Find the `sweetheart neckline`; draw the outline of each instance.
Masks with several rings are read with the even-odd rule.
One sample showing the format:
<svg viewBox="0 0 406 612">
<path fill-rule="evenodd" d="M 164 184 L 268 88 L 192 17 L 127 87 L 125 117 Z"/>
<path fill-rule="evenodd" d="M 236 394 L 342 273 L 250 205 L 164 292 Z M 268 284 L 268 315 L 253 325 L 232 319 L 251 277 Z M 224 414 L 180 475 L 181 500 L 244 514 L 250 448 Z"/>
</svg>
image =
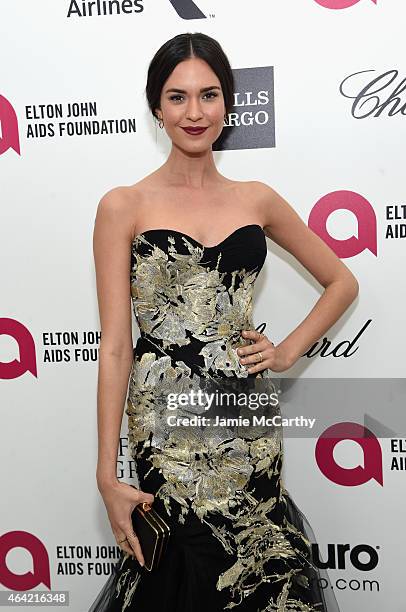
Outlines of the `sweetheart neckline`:
<svg viewBox="0 0 406 612">
<path fill-rule="evenodd" d="M 223 240 L 217 244 L 212 246 L 207 246 L 203 244 L 196 239 L 182 231 L 174 229 L 166 228 L 152 228 L 138 234 L 132 239 L 132 244 L 140 237 L 152 232 L 162 231 L 171 232 L 179 235 L 183 235 L 197 244 L 202 248 L 206 250 L 217 248 L 222 245 L 239 231 L 246 229 L 250 227 L 257 227 L 265 234 L 263 227 L 257 223 L 251 223 L 237 228 L 227 236 Z"/>
</svg>

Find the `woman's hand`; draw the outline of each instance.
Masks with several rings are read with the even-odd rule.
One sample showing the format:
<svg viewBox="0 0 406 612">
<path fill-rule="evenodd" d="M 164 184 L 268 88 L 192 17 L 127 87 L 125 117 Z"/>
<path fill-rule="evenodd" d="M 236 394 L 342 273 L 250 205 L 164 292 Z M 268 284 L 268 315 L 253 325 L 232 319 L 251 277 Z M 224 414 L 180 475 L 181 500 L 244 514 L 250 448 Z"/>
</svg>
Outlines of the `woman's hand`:
<svg viewBox="0 0 406 612">
<path fill-rule="evenodd" d="M 106 507 L 107 512 L 116 541 L 119 547 L 125 552 L 135 557 L 139 561 L 140 565 L 144 566 L 144 560 L 139 540 L 133 529 L 131 515 L 136 505 L 143 502 L 153 503 L 154 495 L 149 493 L 144 492 L 126 483 L 117 480 L 111 484 L 100 486 L 99 489 Z"/>
<path fill-rule="evenodd" d="M 272 341 L 269 340 L 266 335 L 255 330 L 242 330 L 242 336 L 249 341 L 246 345 L 237 349 L 237 353 L 240 358 L 240 364 L 248 366 L 248 373 L 255 373 L 264 370 L 268 368 L 275 372 L 281 372 L 291 367 L 293 364 L 285 353 L 281 347 L 275 347 Z"/>
</svg>

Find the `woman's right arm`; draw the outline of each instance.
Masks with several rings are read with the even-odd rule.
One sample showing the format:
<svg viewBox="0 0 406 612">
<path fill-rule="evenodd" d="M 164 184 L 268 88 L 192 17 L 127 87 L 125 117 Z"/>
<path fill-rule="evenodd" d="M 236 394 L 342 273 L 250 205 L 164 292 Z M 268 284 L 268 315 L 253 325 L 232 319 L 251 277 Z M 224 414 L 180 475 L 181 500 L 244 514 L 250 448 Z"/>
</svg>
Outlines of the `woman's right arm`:
<svg viewBox="0 0 406 612">
<path fill-rule="evenodd" d="M 93 245 L 101 334 L 99 353 L 99 362 L 97 396 L 98 450 L 96 477 L 97 485 L 105 503 L 110 522 L 117 542 L 127 537 L 128 541 L 119 545 L 122 549 L 136 556 L 142 564 L 143 559 L 138 540 L 132 530 L 131 513 L 137 503 L 144 501 L 152 503 L 154 495 L 142 492 L 118 480 L 116 471 L 118 446 L 128 383 L 133 357 L 130 280 L 131 247 L 133 228 L 134 205 L 126 193 L 125 188 L 118 187 L 108 192 L 101 198 L 96 213 L 93 237 Z"/>
</svg>

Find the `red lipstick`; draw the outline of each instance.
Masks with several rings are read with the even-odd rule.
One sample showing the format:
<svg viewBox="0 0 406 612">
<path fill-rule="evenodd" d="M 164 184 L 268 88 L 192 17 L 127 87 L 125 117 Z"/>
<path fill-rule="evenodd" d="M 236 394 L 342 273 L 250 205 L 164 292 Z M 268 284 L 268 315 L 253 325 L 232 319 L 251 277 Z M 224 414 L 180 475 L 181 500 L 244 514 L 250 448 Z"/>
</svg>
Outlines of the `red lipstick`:
<svg viewBox="0 0 406 612">
<path fill-rule="evenodd" d="M 199 135 L 203 133 L 204 133 L 207 128 L 205 127 L 194 127 L 188 126 L 190 127 L 183 127 L 182 129 L 186 132 L 191 135 Z"/>
</svg>

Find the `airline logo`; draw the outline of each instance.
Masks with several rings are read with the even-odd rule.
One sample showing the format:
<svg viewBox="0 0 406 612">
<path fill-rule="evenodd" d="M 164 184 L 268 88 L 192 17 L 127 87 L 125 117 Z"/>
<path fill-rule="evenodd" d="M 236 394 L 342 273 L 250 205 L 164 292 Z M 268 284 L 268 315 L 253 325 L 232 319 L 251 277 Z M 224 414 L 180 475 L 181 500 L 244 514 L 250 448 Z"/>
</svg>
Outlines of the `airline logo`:
<svg viewBox="0 0 406 612">
<path fill-rule="evenodd" d="M 201 19 L 206 18 L 206 15 L 204 14 L 193 0 L 169 0 L 171 4 L 179 16 L 183 19 L 188 20 L 197 19 Z"/>
</svg>

